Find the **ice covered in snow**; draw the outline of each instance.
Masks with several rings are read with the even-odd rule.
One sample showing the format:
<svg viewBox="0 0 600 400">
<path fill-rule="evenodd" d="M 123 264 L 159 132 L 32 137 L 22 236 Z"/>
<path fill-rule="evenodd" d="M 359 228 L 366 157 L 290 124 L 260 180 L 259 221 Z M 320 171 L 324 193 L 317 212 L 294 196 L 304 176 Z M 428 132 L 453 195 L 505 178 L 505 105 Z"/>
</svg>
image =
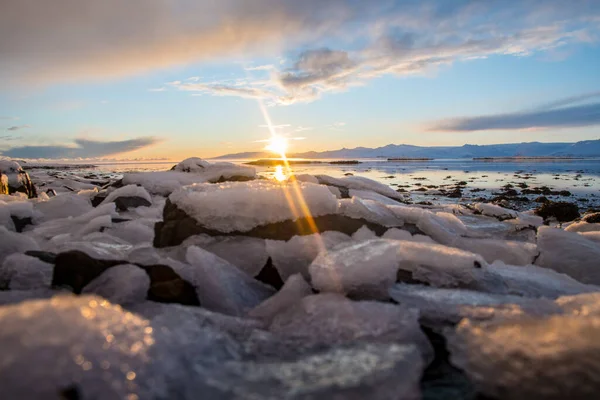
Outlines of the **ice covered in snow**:
<svg viewBox="0 0 600 400">
<path fill-rule="evenodd" d="M 327 185 L 357 190 L 371 191 L 390 198 L 402 200 L 405 197 L 390 187 L 386 185 L 365 177 L 355 176 L 351 176 L 340 178 L 336 178 L 326 175 L 316 175 L 316 177 L 320 183 Z"/>
<path fill-rule="evenodd" d="M 10 213 L 12 217 L 23 219 L 28 218 L 33 218 L 34 213 L 33 204 L 28 201 L 17 201 L 8 203 L 3 207 L 6 207 Z"/>
<path fill-rule="evenodd" d="M 150 286 L 150 279 L 146 271 L 137 266 L 128 264 L 124 264 L 109 268 L 85 286 L 82 291 L 83 294 L 94 294 L 106 299 L 112 303 L 119 304 L 129 304 L 144 301 L 146 298 L 148 290 Z"/>
<path fill-rule="evenodd" d="M 478 211 L 483 215 L 495 217 L 501 219 L 509 219 L 518 217 L 518 212 L 501 207 L 493 204 L 487 203 L 478 203 L 474 205 L 474 209 Z"/>
<path fill-rule="evenodd" d="M 192 173 L 176 171 L 133 173 L 123 174 L 123 185 L 139 185 L 144 187 L 148 192 L 165 196 L 184 186 L 203 183 L 220 181 L 221 179 L 226 180 L 234 178 L 253 179 L 256 175 L 255 169 L 247 166 L 242 166 L 224 162 L 211 164 L 203 169 L 202 172 L 196 172 Z"/>
<path fill-rule="evenodd" d="M 310 279 L 308 267 L 322 250 L 329 250 L 342 243 L 350 241 L 350 237 L 342 233 L 333 231 L 328 231 L 321 234 L 317 234 L 302 236 L 294 236 L 288 241 L 266 240 L 266 250 L 281 278 L 284 280 L 293 275 L 299 273 L 306 279 Z"/>
<path fill-rule="evenodd" d="M 117 237 L 135 245 L 143 243 L 151 243 L 154 237 L 154 232 L 153 228 L 139 220 L 135 220 L 133 221 L 121 222 L 121 223 L 109 225 L 109 229 L 104 230 L 105 233 Z"/>
<path fill-rule="evenodd" d="M 251 182 L 233 182 L 216 185 L 207 184 L 203 185 L 197 185 L 174 192 L 169 198 L 171 202 L 184 211 L 204 227 L 226 233 L 237 231 L 246 232 L 258 226 L 306 217 L 308 212 L 314 217 L 330 214 L 336 214 L 338 210 L 338 201 L 325 186 L 306 183 L 297 184 L 279 183 L 268 181 L 253 181 Z"/>
<path fill-rule="evenodd" d="M 593 232 L 585 232 L 581 233 L 582 236 L 587 239 L 597 243 L 600 244 L 600 231 L 596 232 L 595 231 Z"/>
<path fill-rule="evenodd" d="M 584 317 L 589 316 L 600 316 L 600 291 L 592 293 L 588 293 L 570 296 L 563 296 L 555 300 L 556 304 L 561 307 L 564 312 Z"/>
<path fill-rule="evenodd" d="M 296 304 L 303 298 L 312 294 L 312 289 L 300 274 L 296 274 L 289 277 L 281 289 L 273 296 L 269 298 L 251 310 L 248 314 L 249 317 L 259 319 L 269 324 L 277 314 L 283 312 L 288 308 Z"/>
<path fill-rule="evenodd" d="M 355 342 L 416 344 L 427 361 L 432 355 L 431 346 L 419 327 L 418 320 L 418 312 L 405 306 L 368 301 L 352 301 L 338 294 L 328 293 L 304 297 L 295 305 L 276 315 L 269 327 L 269 331 L 276 335 L 303 340 L 307 342 L 329 345 L 340 345 Z"/>
<path fill-rule="evenodd" d="M 0 288 L 15 290 L 27 290 L 43 288 L 49 288 L 51 284 L 53 271 L 53 265 L 42 261 L 37 258 L 18 253 L 14 253 L 5 258 L 4 262 L 0 266 Z"/>
<path fill-rule="evenodd" d="M 484 320 L 500 318 L 513 318 L 522 314 L 543 315 L 560 313 L 561 309 L 552 300 L 528 298 L 518 296 L 494 294 L 462 289 L 453 289 L 437 288 L 421 285 L 396 284 L 389 291 L 391 297 L 400 304 L 419 310 L 421 319 L 428 324 L 432 325 L 457 323 L 464 318 L 469 318 L 475 320 Z"/>
<path fill-rule="evenodd" d="M 452 363 L 464 370 L 474 382 L 481 393 L 492 398 L 533 400 L 538 399 L 595 399 L 600 389 L 600 343 L 597 339 L 600 334 L 600 318 L 595 316 L 586 318 L 568 315 L 555 315 L 544 317 L 528 317 L 479 323 L 466 319 L 459 324 L 455 332 L 447 334 Z"/>
<path fill-rule="evenodd" d="M 566 274 L 579 281 L 585 283 L 600 285 L 600 243 L 587 239 L 585 236 L 575 232 L 569 232 L 559 229 L 547 227 L 542 227 L 538 229 L 538 246 L 540 255 L 534 264 L 544 267 L 552 269 L 558 272 Z"/>
<path fill-rule="evenodd" d="M 202 172 L 211 165 L 208 161 L 202 159 L 197 157 L 192 157 L 184 160 L 174 166 L 172 170 L 176 171 L 185 172 Z"/>
<path fill-rule="evenodd" d="M 210 310 L 234 316 L 244 316 L 248 311 L 257 306 L 275 293 L 274 289 L 254 279 L 226 261 L 207 251 L 195 246 L 190 246 L 187 251 L 186 260 L 191 265 L 174 270 L 194 286 L 202 306 Z"/>
<path fill-rule="evenodd" d="M 74 217 L 69 217 L 58 219 L 53 219 L 37 226 L 33 229 L 32 234 L 36 237 L 46 239 L 50 239 L 58 235 L 65 234 L 75 234 L 84 235 L 91 232 L 96 228 L 99 229 L 107 226 L 108 219 L 118 216 L 114 203 L 107 203 L 94 208 L 84 214 Z M 97 217 L 105 217 L 100 219 Z M 57 196 L 57 198 L 63 196 Z"/>
<path fill-rule="evenodd" d="M 518 241 L 513 241 L 497 239 L 487 239 L 461 238 L 452 245 L 458 248 L 475 253 L 480 254 L 487 262 L 492 263 L 496 261 L 500 261 L 512 265 L 528 265 L 534 262 L 539 253 L 539 251 L 536 244 Z"/>
<path fill-rule="evenodd" d="M 35 203 L 35 208 L 42 216 L 40 217 L 42 221 L 47 221 L 61 219 L 71 217 L 78 217 L 87 213 L 93 210 L 91 202 L 88 198 L 71 193 L 68 193 L 53 197 L 46 201 Z"/>
<path fill-rule="evenodd" d="M 152 199 L 148 191 L 141 186 L 133 185 L 127 185 L 120 188 L 114 190 L 109 193 L 102 203 L 103 204 L 109 203 L 120 197 L 137 197 L 141 198 L 152 204 Z"/>
<path fill-rule="evenodd" d="M 570 232 L 578 232 L 582 233 L 587 232 L 600 232 L 600 223 L 588 223 L 584 221 L 579 221 L 581 222 L 576 222 L 568 225 L 564 230 Z"/>
<path fill-rule="evenodd" d="M 0 200 L 0 226 L 4 226 L 7 230 L 14 231 L 15 227 L 13 221 L 11 217 L 11 213 L 8 207 L 6 207 L 6 203 Z"/>
<path fill-rule="evenodd" d="M 33 239 L 23 234 L 10 231 L 5 226 L 0 226 L 0 263 L 4 262 L 5 258 L 14 253 L 23 253 L 30 250 L 40 250 L 39 244 Z"/>
<path fill-rule="evenodd" d="M 69 234 L 57 236 L 51 240 L 44 244 L 43 250 L 58 253 L 76 250 L 86 253 L 90 257 L 98 259 L 115 260 L 127 260 L 129 254 L 134 248 L 131 244 L 121 239 L 102 232 L 95 232 L 80 238 Z"/>
<path fill-rule="evenodd" d="M 379 238 L 377 236 L 377 235 L 366 226 L 363 226 L 351 235 L 352 239 L 356 241 L 366 241 Z"/>
<path fill-rule="evenodd" d="M 393 212 L 388 209 L 385 205 L 373 200 L 364 200 L 354 196 L 352 199 L 343 199 L 339 200 L 339 205 L 340 213 L 349 217 L 356 219 L 362 219 L 386 227 L 397 227 L 403 225 L 403 221 L 399 218 L 395 216 Z"/>
<path fill-rule="evenodd" d="M 399 205 L 399 202 L 388 197 L 380 194 L 376 192 L 369 190 L 362 190 L 350 189 L 348 193 L 351 198 L 356 197 L 365 200 L 372 200 L 385 205 Z"/>
</svg>

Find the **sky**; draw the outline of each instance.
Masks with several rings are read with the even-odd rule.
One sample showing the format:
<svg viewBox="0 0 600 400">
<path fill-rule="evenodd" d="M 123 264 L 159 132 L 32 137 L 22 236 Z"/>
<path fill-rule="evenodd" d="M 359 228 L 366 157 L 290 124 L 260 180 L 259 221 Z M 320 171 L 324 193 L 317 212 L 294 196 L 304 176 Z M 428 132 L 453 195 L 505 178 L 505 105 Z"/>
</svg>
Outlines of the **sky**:
<svg viewBox="0 0 600 400">
<path fill-rule="evenodd" d="M 406 144 L 433 146 L 527 142 L 570 142 L 600 139 L 600 1 L 594 0 L 224 0 L 21 0 L 0 2 L 0 157 L 27 159 L 102 159 L 177 160 L 192 156 L 207 158 L 229 153 L 262 150 L 270 133 L 265 119 L 270 119 L 278 134 L 289 139 L 289 152 Z"/>
</svg>

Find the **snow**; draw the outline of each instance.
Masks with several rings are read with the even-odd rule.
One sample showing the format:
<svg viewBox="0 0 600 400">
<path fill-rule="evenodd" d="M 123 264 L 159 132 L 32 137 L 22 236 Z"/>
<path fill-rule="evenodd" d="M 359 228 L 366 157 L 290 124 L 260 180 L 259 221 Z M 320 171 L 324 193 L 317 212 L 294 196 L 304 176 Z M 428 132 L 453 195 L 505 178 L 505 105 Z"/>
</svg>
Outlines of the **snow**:
<svg viewBox="0 0 600 400">
<path fill-rule="evenodd" d="M 560 313 L 561 309 L 553 301 L 546 299 L 536 299 L 517 296 L 493 294 L 463 289 L 448 289 L 419 285 L 398 284 L 389 289 L 390 296 L 398 303 L 419 310 L 422 321 L 430 325 L 449 324 L 456 324 L 464 318 L 475 320 L 485 320 L 501 318 L 513 318 L 522 314 L 541 315 Z"/>
<path fill-rule="evenodd" d="M 179 163 L 173 167 L 173 170 L 183 172 L 203 172 L 206 168 L 210 166 L 209 162 L 197 157 L 192 157 L 184 160 Z"/>
<path fill-rule="evenodd" d="M 122 187 L 115 190 L 111 191 L 103 201 L 102 204 L 106 204 L 114 201 L 120 197 L 137 197 L 141 198 L 152 204 L 152 199 L 148 191 L 141 186 L 133 185 L 127 185 Z"/>
<path fill-rule="evenodd" d="M 34 236 L 45 239 L 50 239 L 62 234 L 90 232 L 96 227 L 100 228 L 107 225 L 107 217 L 109 218 L 118 216 L 114 203 L 107 203 L 91 209 L 84 214 L 74 217 L 69 217 L 58 219 L 53 219 L 35 227 L 32 233 Z M 104 219 L 96 220 L 99 217 L 105 217 Z M 63 197 L 58 195 L 56 198 Z"/>
<path fill-rule="evenodd" d="M 600 359 L 598 355 L 600 351 L 600 344 L 597 339 L 600 334 L 600 318 L 594 317 L 582 318 L 578 316 L 558 315 L 545 317 L 529 317 L 480 323 L 469 320 L 462 320 L 455 333 L 447 334 L 452 363 L 464 370 L 482 394 L 492 398 L 521 399 L 594 399 L 600 389 Z"/>
<path fill-rule="evenodd" d="M 352 234 L 352 239 L 355 241 L 365 241 L 379 238 L 377 236 L 377 235 L 366 226 L 362 226 L 362 227 Z"/>
<path fill-rule="evenodd" d="M 112 236 L 114 236 L 124 240 L 131 244 L 151 243 L 154 237 L 154 230 L 150 227 L 139 220 L 132 221 L 122 222 L 121 223 L 109 225 L 110 228 L 103 231 Z"/>
<path fill-rule="evenodd" d="M 507 209 L 493 204 L 487 203 L 478 203 L 474 205 L 475 210 L 479 211 L 483 215 L 495 217 L 500 219 L 504 219 L 517 218 L 518 214 L 516 211 Z"/>
<path fill-rule="evenodd" d="M 19 233 L 8 231 L 4 226 L 0 226 L 0 263 L 4 262 L 5 258 L 14 253 L 23 253 L 30 250 L 40 250 L 40 247 L 36 241 L 29 237 Z"/>
<path fill-rule="evenodd" d="M 390 198 L 402 200 L 404 197 L 393 189 L 386 185 L 365 177 L 355 176 L 351 176 L 340 178 L 336 178 L 326 175 L 315 175 L 321 184 L 347 188 L 348 189 L 371 191 Z"/>
<path fill-rule="evenodd" d="M 226 261 L 213 254 L 195 246 L 190 246 L 187 251 L 186 261 L 191 265 L 174 271 L 191 283 L 195 288 L 200 302 L 206 309 L 234 316 L 243 316 L 251 309 L 255 307 L 275 293 L 274 289 L 254 279 Z"/>
<path fill-rule="evenodd" d="M 349 194 L 350 198 L 355 197 L 365 200 L 372 200 L 385 205 L 398 205 L 399 203 L 398 201 L 391 199 L 391 198 L 370 190 L 362 190 L 350 189 Z"/>
<path fill-rule="evenodd" d="M 26 201 L 20 202 L 13 202 L 7 203 L 5 207 L 9 210 L 11 216 L 22 219 L 28 218 L 32 218 L 34 213 L 33 206 L 32 202 Z"/>
<path fill-rule="evenodd" d="M 28 256 L 24 254 L 14 253 L 4 259 L 0 267 L 0 287 L 15 290 L 28 290 L 44 288 L 49 288 L 51 284 L 53 272 L 53 265 L 42 261 L 37 258 Z"/>
<path fill-rule="evenodd" d="M 295 274 L 300 273 L 306 280 L 310 279 L 308 267 L 323 249 L 329 250 L 342 243 L 350 241 L 350 237 L 342 233 L 333 231 L 328 231 L 321 234 L 317 234 L 302 236 L 294 236 L 288 241 L 266 240 L 266 250 L 280 276 L 284 281 L 289 277 Z"/>
<path fill-rule="evenodd" d="M 403 225 L 403 221 L 395 216 L 393 212 L 388 209 L 385 205 L 373 200 L 364 200 L 354 196 L 352 199 L 343 199 L 339 200 L 339 205 L 340 213 L 349 217 L 356 219 L 363 219 L 370 222 L 387 227 L 395 227 Z"/>
<path fill-rule="evenodd" d="M 566 274 L 579 281 L 585 283 L 600 285 L 600 270 L 599 266 L 600 254 L 600 243 L 588 239 L 584 236 L 574 232 L 569 232 L 559 229 L 547 227 L 542 227 L 538 229 L 538 247 L 540 251 L 540 255 L 536 261 L 536 265 L 554 270 L 558 272 Z"/>
<path fill-rule="evenodd" d="M 269 331 L 278 336 L 292 338 L 310 343 L 330 346 L 361 342 L 378 343 L 416 344 L 425 360 L 429 360 L 432 355 L 431 346 L 421 330 L 418 321 L 418 312 L 405 306 L 368 301 L 352 301 L 338 294 L 328 293 L 304 297 L 296 304 L 285 311 L 276 315 L 269 327 Z"/>
<path fill-rule="evenodd" d="M 14 231 L 15 227 L 11 217 L 11 213 L 9 209 L 6 205 L 7 203 L 4 202 L 0 200 L 0 226 L 4 226 L 7 230 Z"/>
<path fill-rule="evenodd" d="M 85 286 L 82 291 L 83 294 L 94 294 L 102 297 L 113 303 L 124 305 L 144 301 L 150 286 L 150 279 L 147 273 L 136 265 L 124 264 L 109 268 L 100 275 Z"/>
<path fill-rule="evenodd" d="M 303 298 L 312 294 L 311 288 L 300 274 L 296 274 L 289 277 L 285 282 L 284 286 L 273 296 L 269 298 L 251 310 L 248 314 L 249 317 L 255 318 L 270 324 L 273 318 L 278 314 L 297 303 Z"/>
<path fill-rule="evenodd" d="M 600 232 L 600 223 L 589 223 L 582 221 L 580 222 L 573 223 L 568 225 L 564 230 L 568 232 L 578 232 L 582 233 L 587 232 Z"/>
<path fill-rule="evenodd" d="M 209 184 L 193 186 L 173 193 L 169 198 L 171 202 L 184 211 L 204 227 L 226 233 L 237 231 L 246 232 L 258 226 L 306 217 L 308 210 L 313 217 L 338 213 L 337 199 L 329 191 L 325 186 L 305 183 L 298 184 L 280 183 L 268 181 L 253 181 L 251 182 L 237 182 L 214 185 Z"/>
<path fill-rule="evenodd" d="M 297 175 L 294 175 L 294 177 L 297 181 L 302 182 L 312 183 L 315 184 L 319 184 L 319 178 L 318 180 L 315 176 L 307 174 L 301 174 Z"/>
<path fill-rule="evenodd" d="M 69 217 L 78 217 L 87 213 L 93 210 L 90 199 L 86 197 L 71 193 L 68 193 L 53 197 L 46 201 L 35 203 L 35 210 L 42 214 L 41 220 L 47 221 L 66 218 Z"/>
</svg>

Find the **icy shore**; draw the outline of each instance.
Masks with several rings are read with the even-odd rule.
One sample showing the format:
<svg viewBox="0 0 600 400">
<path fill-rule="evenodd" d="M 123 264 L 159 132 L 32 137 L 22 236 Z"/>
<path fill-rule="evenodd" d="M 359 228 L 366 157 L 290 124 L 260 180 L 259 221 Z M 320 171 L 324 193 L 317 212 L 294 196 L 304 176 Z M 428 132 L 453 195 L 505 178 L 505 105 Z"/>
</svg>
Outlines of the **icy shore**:
<svg viewBox="0 0 600 400">
<path fill-rule="evenodd" d="M 17 162 L 0 162 L 0 324 L 0 385 L 3 397 L 37 399 L 200 399 L 477 399 L 590 399 L 600 392 L 600 276 L 600 214 L 571 215 L 564 208 L 518 211 L 489 203 L 420 205 L 392 187 L 363 177 L 297 176 L 281 182 L 260 177 L 252 167 L 192 158 L 162 172 L 128 173 L 118 180 L 60 174 L 48 169 L 21 169 Z"/>
</svg>

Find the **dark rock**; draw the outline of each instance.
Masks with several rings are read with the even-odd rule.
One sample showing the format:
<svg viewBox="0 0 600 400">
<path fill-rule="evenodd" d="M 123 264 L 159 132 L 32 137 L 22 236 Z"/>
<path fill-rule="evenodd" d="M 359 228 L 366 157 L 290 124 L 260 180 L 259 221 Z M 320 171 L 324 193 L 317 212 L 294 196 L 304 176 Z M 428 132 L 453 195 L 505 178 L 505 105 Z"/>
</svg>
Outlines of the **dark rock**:
<svg viewBox="0 0 600 400">
<path fill-rule="evenodd" d="M 535 214 L 542 217 L 546 220 L 552 217 L 556 218 L 560 222 L 568 222 L 580 217 L 579 208 L 576 204 L 567 202 L 554 202 L 550 201 L 543 204 L 535 210 Z"/>
<path fill-rule="evenodd" d="M 46 193 L 49 197 L 55 197 L 57 194 L 55 190 L 53 189 L 48 189 L 47 188 Z"/>
<path fill-rule="evenodd" d="M 96 259 L 80 251 L 71 251 L 57 254 L 54 261 L 55 265 L 53 273 L 52 286 L 58 287 L 65 286 L 71 287 L 74 293 L 80 294 L 84 287 L 108 269 L 115 266 L 130 263 L 124 260 L 102 260 Z M 145 270 L 150 278 L 150 285 L 147 296 L 147 300 L 166 303 L 177 303 L 185 305 L 200 305 L 194 288 L 191 284 L 180 277 L 171 267 L 164 265 L 145 265 L 133 264 Z"/>
<path fill-rule="evenodd" d="M 132 221 L 130 220 L 132 219 L 120 218 L 113 217 L 112 219 L 111 217 L 111 222 L 114 223 L 120 223 Z"/>
<path fill-rule="evenodd" d="M 340 214 L 331 214 L 312 218 L 311 220 L 304 218 L 273 223 L 256 227 L 249 231 L 243 232 L 236 231 L 227 233 L 228 236 L 245 236 L 277 240 L 288 240 L 297 235 L 303 236 L 328 231 L 336 231 L 351 235 L 363 226 L 366 226 L 380 237 L 389 228 L 361 219 L 356 219 Z M 203 226 L 167 199 L 163 212 L 163 221 L 156 223 L 155 228 L 154 246 L 159 248 L 179 245 L 187 238 L 194 235 L 205 234 L 212 236 L 222 236 L 224 233 Z M 402 228 L 413 233 L 423 233 L 413 225 L 405 224 Z M 312 227 L 316 228 L 316 233 Z"/>
<path fill-rule="evenodd" d="M 474 188 L 476 189 L 471 189 L 470 192 L 475 193 L 485 191 L 485 189 L 479 188 Z"/>
<path fill-rule="evenodd" d="M 255 278 L 259 281 L 271 286 L 277 290 L 279 290 L 283 287 L 284 283 L 277 269 L 273 266 L 271 257 L 269 257 L 265 265 L 260 272 Z"/>
<path fill-rule="evenodd" d="M 99 206 L 106 198 L 108 194 L 106 191 L 101 191 L 93 197 L 91 199 L 92 206 L 95 207 Z"/>
<path fill-rule="evenodd" d="M 8 194 L 11 194 L 19 192 L 26 194 L 28 198 L 33 198 L 37 197 L 37 191 L 35 186 L 32 182 L 29 175 L 17 162 L 5 161 L 0 160 L 0 193 Z M 7 193 L 6 193 L 6 188 L 8 189 Z"/>
<path fill-rule="evenodd" d="M 142 206 L 150 207 L 151 203 L 147 200 L 143 198 L 135 196 L 123 196 L 115 199 L 114 202 L 116 206 L 119 211 L 125 211 L 130 208 L 136 208 Z"/>
<path fill-rule="evenodd" d="M 586 214 L 582 219 L 582 220 L 588 223 L 600 223 L 600 212 L 594 212 L 596 213 Z"/>
<path fill-rule="evenodd" d="M 51 252 L 32 250 L 24 252 L 26 255 L 37 258 L 42 261 L 47 263 L 54 264 L 55 264 L 56 254 Z"/>
<path fill-rule="evenodd" d="M 75 384 L 71 385 L 60 390 L 59 389 L 58 398 L 60 400 L 81 400 L 82 398 L 79 387 Z"/>
<path fill-rule="evenodd" d="M 243 182 L 255 180 L 255 178 L 254 177 L 242 176 L 233 176 L 225 178 L 226 177 L 222 176 L 218 178 L 220 179 L 215 180 L 211 180 L 210 183 L 214 183 L 235 182 Z"/>
<path fill-rule="evenodd" d="M 463 194 L 460 188 L 460 187 L 457 186 L 456 188 L 446 194 L 446 197 L 451 198 L 461 198 Z"/>
<path fill-rule="evenodd" d="M 558 192 L 558 195 L 567 197 L 572 195 L 572 193 L 566 190 L 563 190 Z"/>
<path fill-rule="evenodd" d="M 26 226 L 31 225 L 32 225 L 32 221 L 31 217 L 23 218 L 19 218 L 15 216 L 11 216 L 14 225 L 17 232 L 21 233 Z"/>
<path fill-rule="evenodd" d="M 541 203 L 545 203 L 550 201 L 547 197 L 543 196 L 540 196 L 535 199 L 534 198 L 534 202 Z"/>
</svg>

